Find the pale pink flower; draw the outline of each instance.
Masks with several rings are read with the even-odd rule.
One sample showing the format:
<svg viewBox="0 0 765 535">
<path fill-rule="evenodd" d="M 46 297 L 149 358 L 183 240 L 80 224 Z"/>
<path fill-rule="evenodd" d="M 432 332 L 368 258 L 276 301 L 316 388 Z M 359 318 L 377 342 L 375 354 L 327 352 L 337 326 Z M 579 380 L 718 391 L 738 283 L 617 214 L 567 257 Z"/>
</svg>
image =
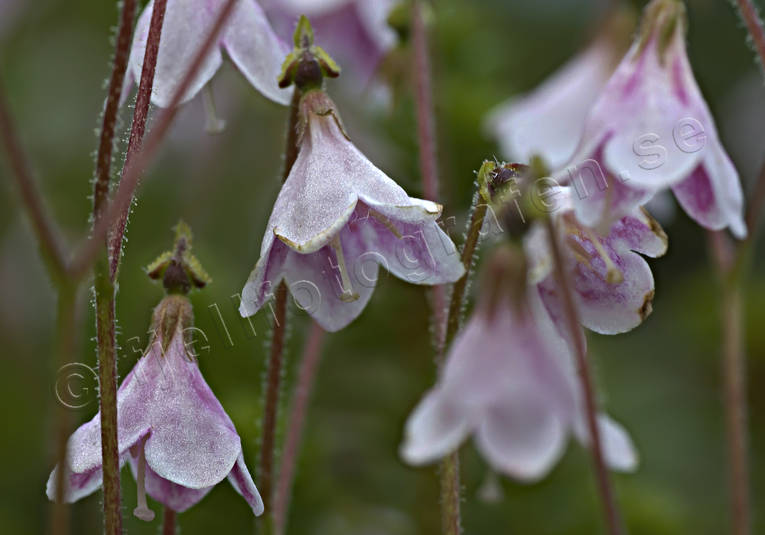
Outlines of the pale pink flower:
<svg viewBox="0 0 765 535">
<path fill-rule="evenodd" d="M 184 328 L 190 322 L 191 305 L 185 297 L 174 295 L 165 298 L 155 310 L 155 340 L 121 384 L 117 396 L 119 455 L 122 464 L 128 459 L 139 487 L 135 515 L 144 520 L 150 520 L 155 516 L 146 503 L 145 493 L 174 511 L 181 512 L 196 504 L 217 484 L 227 478 L 237 492 L 243 496 L 255 515 L 260 515 L 265 507 L 244 461 L 241 442 L 232 422 L 202 376 L 197 362 L 187 349 L 184 338 Z M 92 420 L 79 427 L 69 439 L 65 501 L 72 502 L 89 495 L 102 485 L 101 427 L 99 412 Z M 55 495 L 57 467 L 48 479 L 47 494 L 51 500 Z M 169 329 L 161 324 L 170 321 L 174 314 L 177 329 Z"/>
<path fill-rule="evenodd" d="M 502 276 L 490 278 L 491 288 L 485 288 L 476 310 L 449 350 L 444 368 L 435 387 L 428 392 L 407 420 L 401 454 L 411 464 L 429 463 L 450 454 L 470 435 L 474 435 L 477 448 L 495 470 L 520 480 L 533 481 L 543 477 L 563 454 L 568 437 L 573 433 L 583 444 L 588 442 L 583 400 L 573 363 L 573 358 L 536 292 L 524 291 L 519 295 L 495 288 L 502 285 Z M 630 471 L 636 467 L 637 455 L 626 430 L 602 413 L 598 418 L 607 463 L 614 469 Z"/>
<path fill-rule="evenodd" d="M 658 192 L 670 187 L 685 211 L 702 226 L 716 231 L 727 227 L 739 238 L 747 235 L 743 217 L 743 196 L 738 174 L 721 143 L 710 111 L 694 78 L 685 47 L 685 12 L 682 3 L 675 0 L 653 0 L 645 10 L 642 30 L 604 89 L 588 116 L 583 135 L 567 169 L 556 177 L 571 181 L 578 193 L 574 200 L 576 215 L 585 225 L 605 227 L 651 199 Z"/>
</svg>

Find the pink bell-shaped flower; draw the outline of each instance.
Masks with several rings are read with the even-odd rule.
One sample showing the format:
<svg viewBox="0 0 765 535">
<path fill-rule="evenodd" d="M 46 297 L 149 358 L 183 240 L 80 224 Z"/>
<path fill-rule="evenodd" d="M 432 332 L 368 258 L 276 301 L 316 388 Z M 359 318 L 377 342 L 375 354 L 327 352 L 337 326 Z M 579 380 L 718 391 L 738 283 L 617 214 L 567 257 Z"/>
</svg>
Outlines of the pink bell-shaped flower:
<svg viewBox="0 0 765 535">
<path fill-rule="evenodd" d="M 346 326 L 359 315 L 369 300 L 377 282 L 379 265 L 398 277 L 411 283 L 432 285 L 453 282 L 462 276 L 464 269 L 454 244 L 437 223 L 443 207 L 433 202 L 410 197 L 403 189 L 365 157 L 349 139 L 344 130 L 333 102 L 320 89 L 312 89 L 300 101 L 301 132 L 298 156 L 276 200 L 262 243 L 260 257 L 243 290 L 240 312 L 244 317 L 255 314 L 265 303 L 282 280 L 286 282 L 298 305 L 307 312 L 327 331 L 336 331 Z"/>
</svg>

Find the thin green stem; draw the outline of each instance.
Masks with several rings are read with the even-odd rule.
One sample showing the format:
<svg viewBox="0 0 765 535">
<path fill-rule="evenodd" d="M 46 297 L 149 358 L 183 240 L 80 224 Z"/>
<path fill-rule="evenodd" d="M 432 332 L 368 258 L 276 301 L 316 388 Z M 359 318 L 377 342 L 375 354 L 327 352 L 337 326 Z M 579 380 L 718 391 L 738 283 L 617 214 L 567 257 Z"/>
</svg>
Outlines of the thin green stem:
<svg viewBox="0 0 765 535">
<path fill-rule="evenodd" d="M 601 436 L 597 420 L 597 411 L 595 389 L 588 359 L 586 354 L 584 334 L 573 297 L 569 278 L 564 266 L 558 234 L 554 222 L 548 217 L 545 221 L 554 263 L 554 274 L 563 302 L 563 311 L 575 354 L 581 387 L 584 397 L 586 418 L 590 439 L 590 449 L 593 459 L 597 484 L 602 503 L 607 527 L 610 535 L 620 535 L 625 533 L 622 517 L 615 496 L 609 472 L 604 459 Z"/>
<path fill-rule="evenodd" d="M 482 228 L 488 208 L 487 204 L 480 202 L 480 196 L 476 195 L 467 232 L 466 239 L 461 252 L 461 260 L 465 269 L 465 274 L 454 285 L 452 292 L 448 314 L 445 342 L 447 347 L 451 342 L 459 329 L 465 302 L 465 296 L 469 280 L 469 274 L 480 238 Z"/>
<path fill-rule="evenodd" d="M 288 292 L 286 284 L 282 281 L 276 289 L 273 310 L 273 324 L 264 400 L 264 409 L 258 483 L 264 503 L 266 513 L 262 523 L 257 525 L 264 533 L 274 533 L 274 512 L 271 507 L 274 497 L 273 478 L 276 443 L 276 429 L 278 418 L 279 399 L 281 390 L 282 374 L 287 317 L 287 302 Z M 296 86 L 294 90 L 289 113 L 286 136 L 286 141 L 282 182 L 285 183 L 299 152 L 298 141 L 299 109 L 301 93 Z"/>
<path fill-rule="evenodd" d="M 105 532 L 109 535 L 122 534 L 121 498 L 118 439 L 117 404 L 118 375 L 117 368 L 115 329 L 115 287 L 110 278 L 108 262 L 105 254 L 96 263 L 94 271 L 95 308 L 96 312 L 96 336 L 98 365 L 101 436 L 101 448 L 103 463 L 103 507 Z"/>
</svg>

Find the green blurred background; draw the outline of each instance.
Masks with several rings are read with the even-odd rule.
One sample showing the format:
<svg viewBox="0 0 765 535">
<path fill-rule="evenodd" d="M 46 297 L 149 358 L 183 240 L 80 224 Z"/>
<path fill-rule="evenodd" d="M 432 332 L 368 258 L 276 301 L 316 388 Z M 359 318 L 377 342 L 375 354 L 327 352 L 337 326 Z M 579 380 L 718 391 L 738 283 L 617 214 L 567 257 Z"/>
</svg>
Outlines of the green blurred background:
<svg viewBox="0 0 765 535">
<path fill-rule="evenodd" d="M 162 296 L 161 288 L 150 282 L 141 268 L 170 245 L 172 225 L 181 217 L 195 229 L 195 251 L 215 282 L 192 297 L 198 326 L 207 333 L 209 350 L 201 350 L 200 367 L 236 425 L 251 469 L 256 463 L 268 327 L 264 312 L 256 318 L 257 337 L 245 336 L 230 296 L 240 290 L 257 257 L 264 227 L 278 189 L 286 111 L 258 95 L 229 63 L 213 80 L 219 112 L 229 125 L 219 137 L 204 134 L 201 100 L 187 103 L 148 174 L 132 213 L 118 299 L 121 377 L 137 359 L 131 348 L 145 345 L 151 310 Z M 615 337 L 590 336 L 600 393 L 610 413 L 628 426 L 641 453 L 641 468 L 636 474 L 615 477 L 632 534 L 724 534 L 727 512 L 721 381 L 718 285 L 708 262 L 705 234 L 679 211 L 667 227 L 671 247 L 666 257 L 652 262 L 657 289 L 653 315 L 635 332 Z M 423 290 L 384 274 L 366 312 L 345 331 L 328 336 L 308 420 L 289 521 L 290 534 L 431 534 L 439 531 L 436 469 L 405 466 L 397 456 L 404 419 L 435 378 L 429 339 L 426 296 Z M 15 12 L 0 22 L 0 72 L 25 146 L 48 203 L 71 245 L 87 231 L 97 120 L 103 104 L 117 2 L 18 0 Z M 485 113 L 508 96 L 530 89 L 585 44 L 600 6 L 581 0 L 441 0 L 435 4 L 432 45 L 443 203 L 462 229 L 472 192 L 473 172 L 487 156 L 502 156 L 481 127 Z M 4 162 L 0 206 L 0 334 L 3 370 L 0 374 L 0 404 L 4 409 L 0 495 L 0 532 L 17 534 L 45 532 L 49 507 L 43 489 L 53 462 L 52 423 L 56 376 L 52 348 L 55 296 L 43 270 L 31 232 Z M 723 138 L 748 185 L 761 165 L 765 143 L 765 92 L 744 33 L 728 1 L 690 0 L 690 54 L 700 84 L 717 119 Z M 488 469 L 469 443 L 463 450 L 464 522 L 466 534 L 591 534 L 603 531 L 588 455 L 573 441 L 564 459 L 543 482 L 527 486 L 502 478 L 503 500 L 492 504 L 477 498 Z M 421 196 L 412 94 L 400 93 L 391 112 L 368 104 L 368 97 L 343 87 L 343 79 L 328 83 L 356 144 L 413 196 Z M 765 533 L 765 389 L 765 277 L 761 253 L 746 295 L 751 444 L 756 533 Z M 195 508 L 179 516 L 182 533 L 250 533 L 254 523 L 249 508 L 227 483 L 221 483 Z M 100 533 L 100 494 L 96 493 L 72 507 L 77 534 Z M 290 389 L 309 321 L 294 309 L 291 318 L 286 392 Z M 83 292 L 80 362 L 95 367 L 93 316 L 89 292 Z M 136 485 L 127 470 L 122 471 L 126 530 L 131 533 L 156 534 L 158 527 L 132 518 Z M 73 411 L 78 423 L 90 419 L 98 409 L 94 383 L 79 384 L 85 405 Z M 220 312 L 234 344 L 226 343 L 216 311 Z M 121 133 L 124 138 L 130 110 L 125 106 Z"/>
</svg>

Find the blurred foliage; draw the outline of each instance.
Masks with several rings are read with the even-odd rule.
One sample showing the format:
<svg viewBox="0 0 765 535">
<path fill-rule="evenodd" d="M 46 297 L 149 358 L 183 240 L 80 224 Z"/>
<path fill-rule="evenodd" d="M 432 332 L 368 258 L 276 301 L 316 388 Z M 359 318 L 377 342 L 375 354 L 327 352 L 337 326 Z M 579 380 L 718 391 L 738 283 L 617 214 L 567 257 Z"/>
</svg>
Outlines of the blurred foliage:
<svg viewBox="0 0 765 535">
<path fill-rule="evenodd" d="M 166 247 L 172 225 L 182 217 L 195 231 L 195 251 L 215 281 L 193 296 L 197 323 L 209 338 L 200 348 L 200 367 L 240 432 L 250 468 L 255 465 L 268 317 L 264 311 L 255 318 L 256 336 L 245 335 L 231 298 L 241 287 L 256 260 L 265 223 L 278 190 L 286 110 L 266 101 L 228 64 L 212 82 L 227 129 L 216 138 L 205 135 L 199 99 L 186 105 L 145 181 L 132 214 L 121 274 L 118 305 L 121 377 L 135 364 L 134 348 L 145 345 L 151 310 L 163 293 L 140 269 Z M 652 262 L 658 284 L 653 316 L 636 331 L 619 337 L 590 337 L 603 401 L 614 416 L 627 424 L 640 450 L 642 464 L 638 473 L 615 478 L 633 534 L 718 534 L 724 532 L 727 510 L 719 351 L 718 287 L 707 261 L 704 233 L 679 212 L 667 229 L 671 247 L 667 257 Z M 300 459 L 290 520 L 290 534 L 429 534 L 438 532 L 437 479 L 433 468 L 410 469 L 397 456 L 404 419 L 434 378 L 425 292 L 384 274 L 366 312 L 345 331 L 328 336 Z M 49 204 L 70 243 L 87 231 L 94 149 L 117 14 L 116 2 L 41 0 L 26 3 L 0 36 L 0 70 L 24 143 Z M 473 171 L 498 148 L 482 134 L 482 119 L 489 109 L 511 95 L 531 89 L 587 41 L 598 7 L 594 1 L 531 2 L 498 0 L 445 0 L 434 3 L 433 63 L 443 201 L 462 229 L 472 193 Z M 40 533 L 45 529 L 48 504 L 43 491 L 53 460 L 51 415 L 55 397 L 52 340 L 54 296 L 41 267 L 29 227 L 3 165 L 0 209 L 0 332 L 4 370 L 0 377 L 0 402 L 6 408 L 0 455 L 6 461 L 0 485 L 0 524 L 4 533 Z M 573 442 L 565 458 L 543 482 L 529 486 L 502 479 L 503 500 L 488 505 L 476 497 L 488 469 L 469 444 L 463 451 L 465 533 L 594 534 L 602 529 L 587 452 Z M 719 116 L 727 97 L 741 83 L 759 84 L 750 48 L 729 3 L 717 0 L 690 0 L 690 56 L 701 85 L 724 131 L 737 130 L 736 115 Z M 412 97 L 407 91 L 397 96 L 389 114 L 344 87 L 342 79 L 329 82 L 352 137 L 364 152 L 415 196 L 421 193 Z M 765 390 L 757 387 L 765 382 L 765 277 L 761 253 L 746 295 L 754 491 L 756 506 L 765 494 Z M 183 533 L 249 533 L 254 523 L 249 509 L 228 484 L 222 483 L 198 506 L 180 516 Z M 72 506 L 78 534 L 101 532 L 99 493 Z M 308 322 L 303 314 L 292 313 L 286 388 L 290 386 Z M 131 517 L 136 487 L 127 470 L 122 473 L 127 532 L 154 534 L 158 528 Z M 79 361 L 95 366 L 93 313 L 84 294 L 81 309 L 86 316 Z M 93 387 L 85 394 L 90 403 L 74 412 L 81 422 L 98 410 Z M 765 532 L 765 510 L 757 509 L 755 532 Z M 765 124 L 743 134 L 765 140 Z M 131 112 L 125 105 L 121 133 Z M 762 152 L 747 156 L 762 161 Z"/>
</svg>

